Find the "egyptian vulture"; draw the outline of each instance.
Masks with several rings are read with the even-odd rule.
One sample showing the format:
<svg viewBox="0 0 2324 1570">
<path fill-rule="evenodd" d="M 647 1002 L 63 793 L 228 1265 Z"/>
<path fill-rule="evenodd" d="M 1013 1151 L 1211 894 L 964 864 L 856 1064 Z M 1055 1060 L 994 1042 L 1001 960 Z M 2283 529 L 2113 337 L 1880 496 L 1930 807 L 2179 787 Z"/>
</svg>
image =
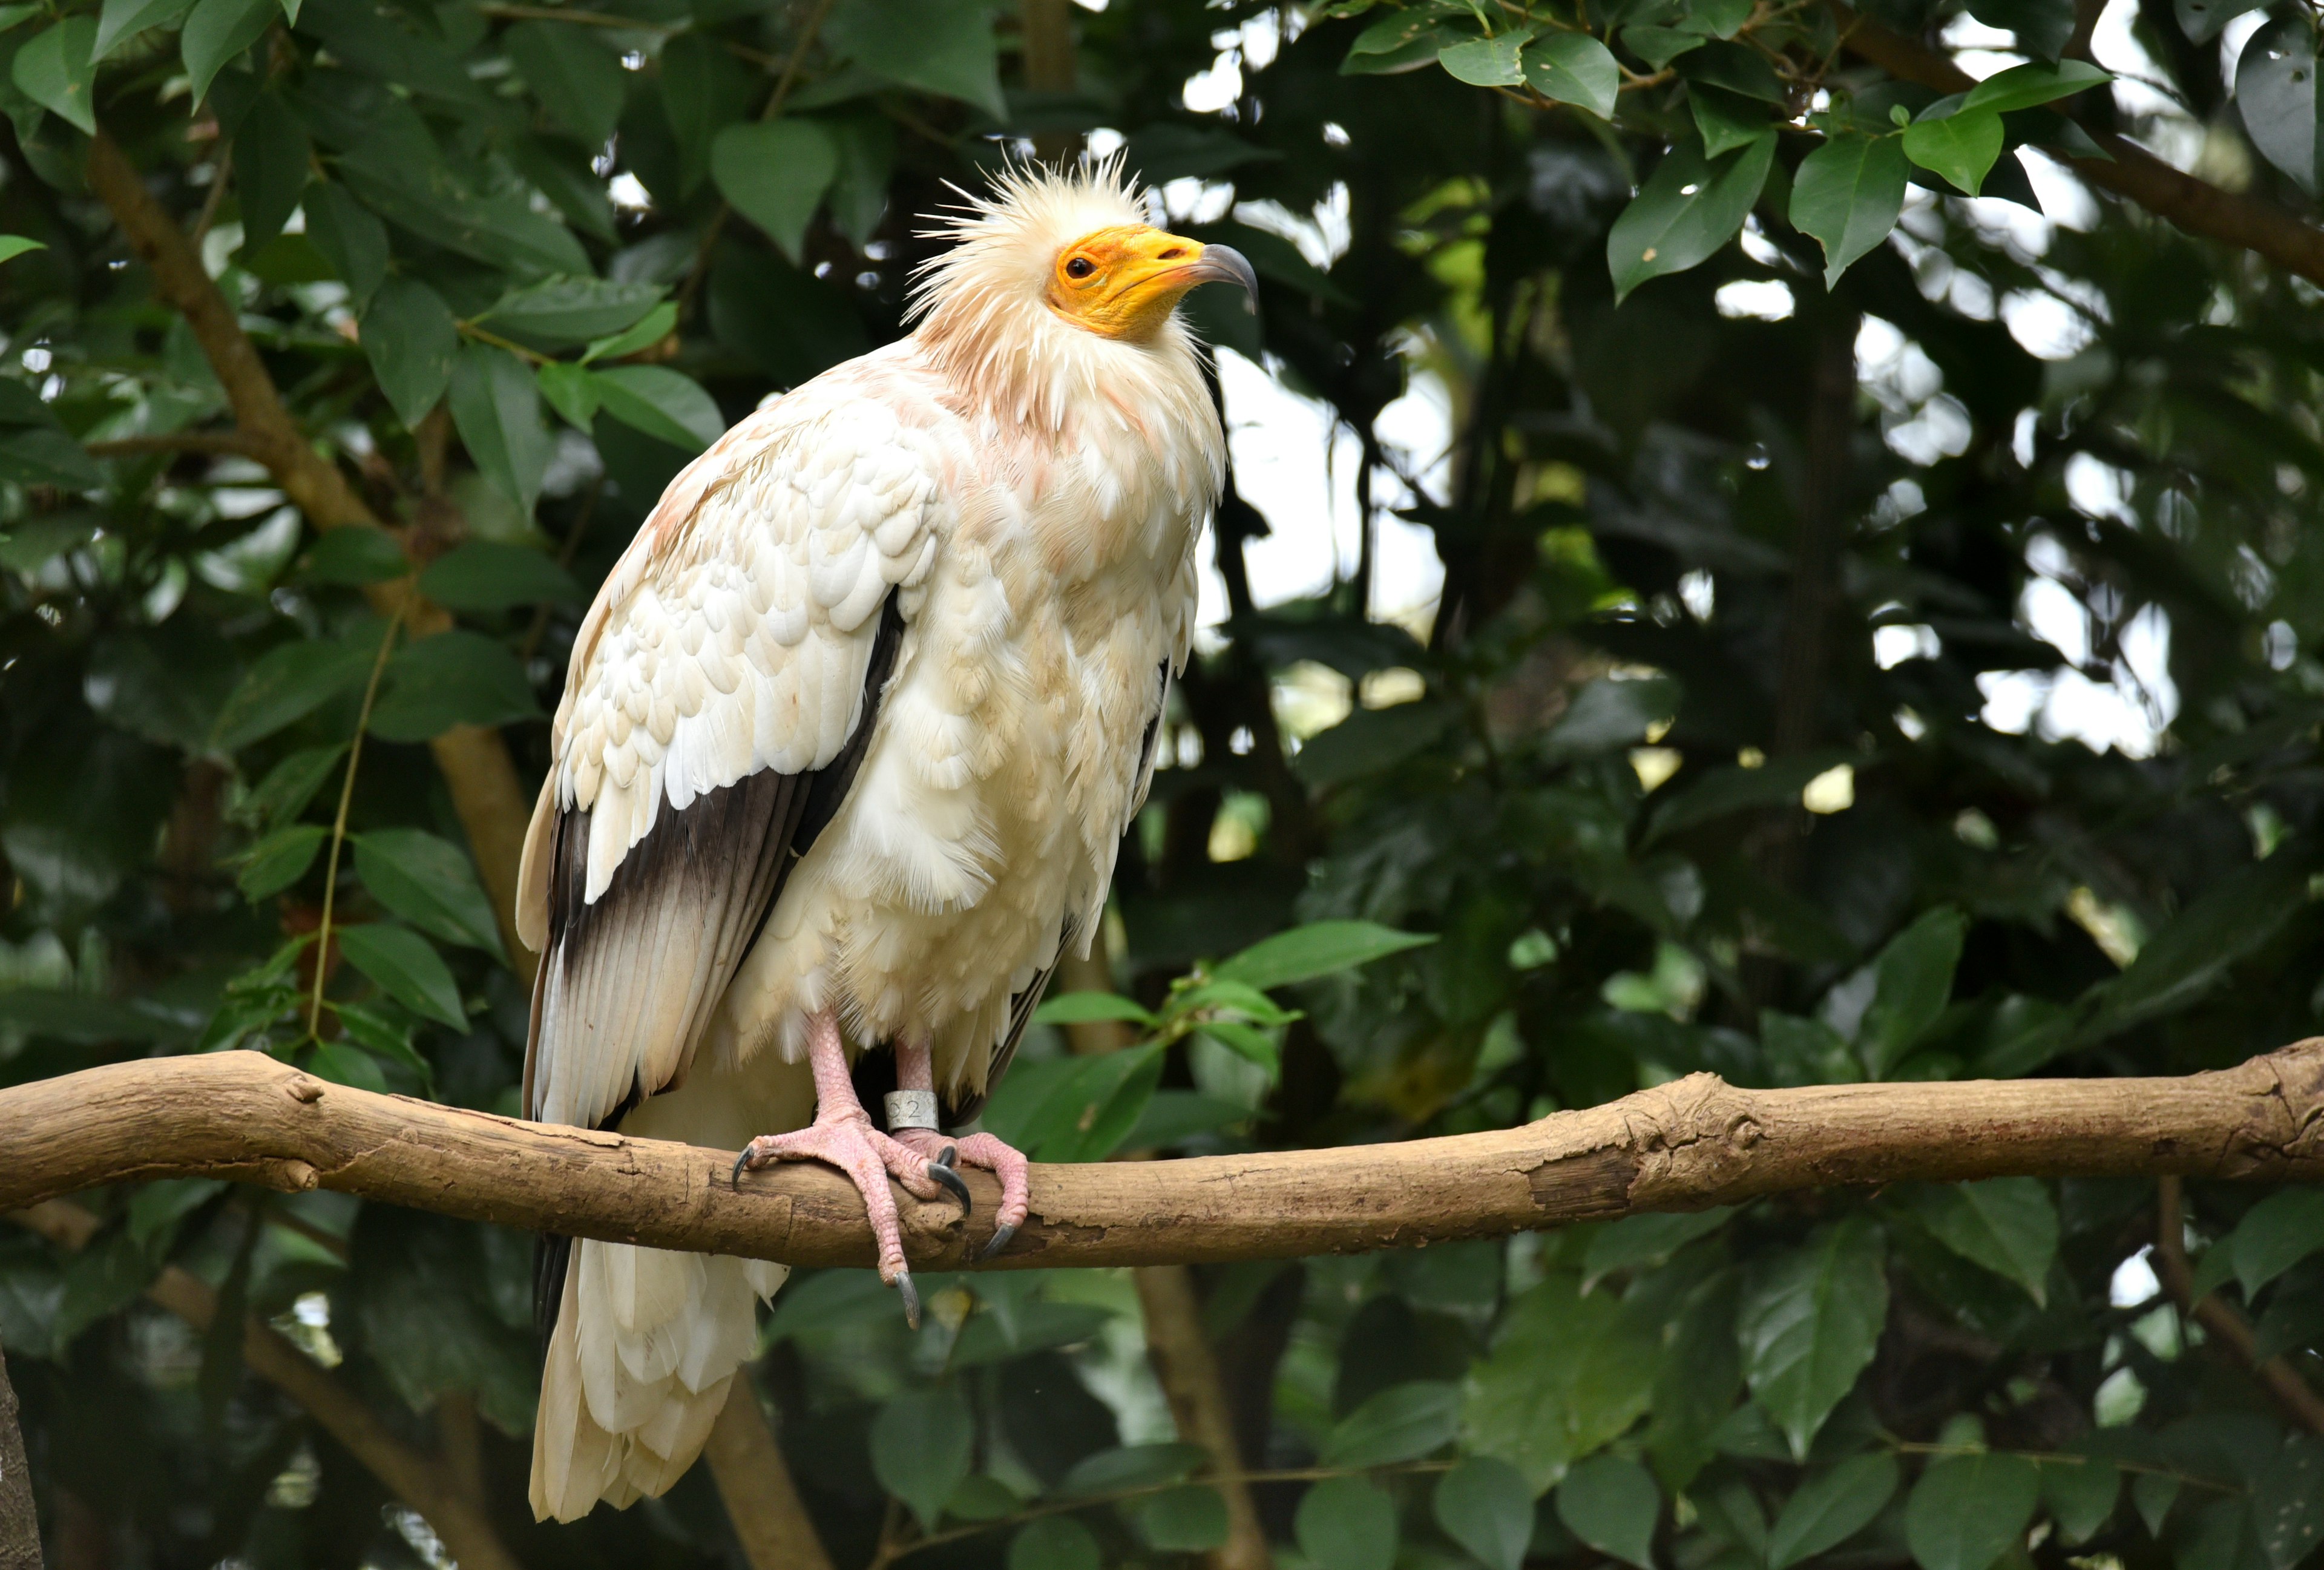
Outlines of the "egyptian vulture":
<svg viewBox="0 0 2324 1570">
<path fill-rule="evenodd" d="M 735 1171 L 810 1158 L 839 1166 L 863 1196 L 883 1279 L 918 1317 L 890 1178 L 920 1198 L 967 1197 L 954 1161 L 991 1168 L 1002 1183 L 997 1248 L 1027 1215 L 1027 1160 L 991 1135 L 940 1132 L 937 1098 L 964 1122 L 1001 1072 L 1062 947 L 1095 933 L 1120 837 L 1145 795 L 1167 683 L 1187 657 L 1196 605 L 1195 544 L 1222 485 L 1223 435 L 1176 302 L 1206 280 L 1256 285 L 1241 255 L 1153 228 L 1117 168 L 1015 171 L 943 226 L 951 245 L 917 280 L 912 334 L 766 402 L 677 476 L 611 573 L 579 628 L 552 731 L 553 760 L 524 844 L 518 928 L 540 956 L 522 1090 L 530 1118 L 743 1151 Z M 694 1460 L 755 1340 L 755 1306 L 783 1281 L 783 1266 L 584 1240 L 544 1249 L 540 1291 L 548 1337 L 530 1494 L 537 1515 L 565 1519 L 663 1492 Z M 881 1132 L 851 1086 L 855 1056 L 891 1048 L 899 1086 Z"/>
</svg>

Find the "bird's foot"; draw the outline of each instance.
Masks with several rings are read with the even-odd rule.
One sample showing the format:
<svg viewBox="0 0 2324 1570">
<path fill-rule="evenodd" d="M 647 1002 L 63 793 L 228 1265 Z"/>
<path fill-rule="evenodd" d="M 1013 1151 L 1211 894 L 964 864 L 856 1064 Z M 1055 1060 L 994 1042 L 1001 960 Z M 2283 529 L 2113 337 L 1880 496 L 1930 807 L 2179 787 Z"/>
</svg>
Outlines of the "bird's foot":
<svg viewBox="0 0 2324 1570">
<path fill-rule="evenodd" d="M 989 1132 L 955 1138 L 934 1130 L 907 1129 L 898 1131 L 893 1137 L 928 1159 L 933 1170 L 948 1170 L 954 1162 L 945 1160 L 945 1152 L 953 1151 L 954 1162 L 993 1171 L 1001 1183 L 1002 1193 L 993 1236 L 978 1256 L 980 1262 L 1001 1252 L 1025 1221 L 1028 1213 L 1028 1159 Z M 960 1195 L 964 1212 L 970 1207 L 964 1185 Z"/>
<path fill-rule="evenodd" d="M 887 1182 L 890 1177 L 918 1199 L 934 1201 L 948 1191 L 966 1206 L 967 1190 L 957 1175 L 911 1147 L 874 1129 L 862 1108 L 851 1106 L 819 1115 L 808 1127 L 789 1132 L 760 1136 L 750 1141 L 737 1158 L 733 1175 L 738 1186 L 742 1173 L 778 1162 L 815 1159 L 835 1166 L 849 1178 L 863 1200 L 876 1242 L 879 1273 L 883 1282 L 899 1289 L 909 1325 L 918 1328 L 920 1307 L 903 1250 L 898 1210 Z"/>
</svg>

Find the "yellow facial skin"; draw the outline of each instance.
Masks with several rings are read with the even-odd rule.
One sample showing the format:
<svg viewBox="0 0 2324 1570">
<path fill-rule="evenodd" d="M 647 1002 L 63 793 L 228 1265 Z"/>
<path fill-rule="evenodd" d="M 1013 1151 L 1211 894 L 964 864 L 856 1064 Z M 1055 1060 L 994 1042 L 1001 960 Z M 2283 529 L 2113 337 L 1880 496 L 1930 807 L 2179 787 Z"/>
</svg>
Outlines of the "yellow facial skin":
<svg viewBox="0 0 2324 1570">
<path fill-rule="evenodd" d="M 1055 261 L 1048 292 L 1050 307 L 1076 326 L 1110 338 L 1141 342 L 1158 332 L 1181 298 L 1198 284 L 1215 281 L 1239 283 L 1256 300 L 1258 282 L 1247 259 L 1229 246 L 1209 245 L 1141 224 L 1096 230 L 1060 250 Z"/>
</svg>

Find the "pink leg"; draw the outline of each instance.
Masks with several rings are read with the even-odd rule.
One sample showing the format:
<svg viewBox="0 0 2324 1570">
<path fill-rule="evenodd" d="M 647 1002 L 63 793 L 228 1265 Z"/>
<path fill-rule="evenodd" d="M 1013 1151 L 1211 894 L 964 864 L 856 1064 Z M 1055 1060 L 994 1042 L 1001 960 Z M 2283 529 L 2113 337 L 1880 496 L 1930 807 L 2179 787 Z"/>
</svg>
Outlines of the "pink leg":
<svg viewBox="0 0 2324 1570">
<path fill-rule="evenodd" d="M 1000 1252 L 1021 1226 L 1028 1214 L 1028 1163 L 1026 1157 L 989 1132 L 956 1138 L 934 1130 L 902 1130 L 893 1137 L 935 1162 L 941 1162 L 947 1148 L 956 1152 L 958 1161 L 993 1171 L 1001 1182 L 1002 1194 L 994 1236 L 978 1256 L 981 1261 Z M 932 1050 L 927 1042 L 897 1044 L 899 1089 L 934 1091 Z"/>
<path fill-rule="evenodd" d="M 919 1199 L 936 1200 L 948 1186 L 929 1177 L 927 1158 L 875 1130 L 854 1094 L 835 1015 L 825 1010 L 809 1020 L 808 1057 L 816 1088 L 816 1113 L 812 1125 L 788 1133 L 759 1136 L 747 1144 L 736 1161 L 735 1177 L 778 1161 L 819 1159 L 837 1167 L 849 1178 L 863 1199 L 877 1246 L 881 1279 L 899 1290 L 909 1323 L 918 1328 L 919 1305 L 902 1247 L 898 1210 L 887 1179 L 891 1175 Z"/>
</svg>

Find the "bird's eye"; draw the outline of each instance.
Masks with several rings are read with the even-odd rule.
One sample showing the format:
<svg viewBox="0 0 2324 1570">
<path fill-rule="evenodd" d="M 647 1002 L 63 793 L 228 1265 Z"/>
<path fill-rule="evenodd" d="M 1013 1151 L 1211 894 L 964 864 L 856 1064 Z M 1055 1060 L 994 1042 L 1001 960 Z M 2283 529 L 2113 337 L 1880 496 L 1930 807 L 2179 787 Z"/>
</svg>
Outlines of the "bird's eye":
<svg viewBox="0 0 2324 1570">
<path fill-rule="evenodd" d="M 1069 259 L 1065 264 L 1065 271 L 1067 276 L 1076 280 L 1084 279 L 1092 275 L 1095 270 L 1094 264 L 1086 257 L 1077 255 Z"/>
</svg>

